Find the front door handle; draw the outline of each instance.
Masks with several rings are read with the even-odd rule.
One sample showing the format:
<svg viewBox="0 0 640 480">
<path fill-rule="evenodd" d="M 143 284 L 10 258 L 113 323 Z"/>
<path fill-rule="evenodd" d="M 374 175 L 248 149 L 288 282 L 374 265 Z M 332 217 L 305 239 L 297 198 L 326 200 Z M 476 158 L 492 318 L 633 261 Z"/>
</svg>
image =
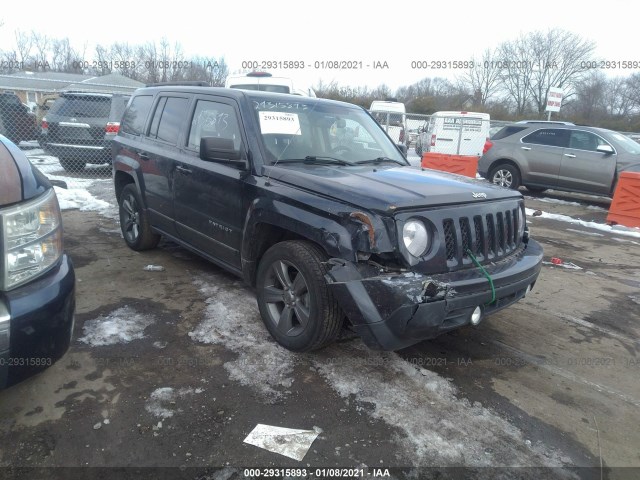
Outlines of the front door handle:
<svg viewBox="0 0 640 480">
<path fill-rule="evenodd" d="M 563 155 L 570 158 L 575 158 L 576 156 L 577 155 L 566 153 Z"/>
<path fill-rule="evenodd" d="M 148 154 L 144 153 L 143 151 L 139 151 L 138 153 L 138 157 L 141 159 L 146 161 L 150 159 L 149 158 Z"/>
<path fill-rule="evenodd" d="M 522 147 L 520 148 L 526 151 L 530 151 L 531 149 L 531 147 L 523 147 L 525 146 Z"/>
<path fill-rule="evenodd" d="M 189 168 L 183 167 L 179 165 L 177 167 L 176 165 L 176 170 L 182 174 L 187 175 L 189 175 L 193 172 Z"/>
</svg>

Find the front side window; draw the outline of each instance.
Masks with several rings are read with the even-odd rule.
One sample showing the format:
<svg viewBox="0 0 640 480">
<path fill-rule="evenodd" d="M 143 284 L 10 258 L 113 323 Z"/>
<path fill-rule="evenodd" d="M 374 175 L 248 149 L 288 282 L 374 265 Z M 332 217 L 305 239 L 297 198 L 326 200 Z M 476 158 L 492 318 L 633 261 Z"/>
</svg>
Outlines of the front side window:
<svg viewBox="0 0 640 480">
<path fill-rule="evenodd" d="M 570 138 L 570 143 L 569 147 L 573 149 L 577 149 L 591 151 L 597 151 L 598 146 L 603 145 L 609 145 L 604 139 L 590 132 L 576 130 L 572 130 Z"/>
<path fill-rule="evenodd" d="M 196 104 L 194 114 L 191 123 L 188 139 L 188 148 L 196 150 L 200 149 L 200 141 L 202 137 L 212 137 L 223 138 L 233 140 L 234 145 L 234 149 L 239 150 L 241 141 L 239 126 L 235 111 L 230 105 L 213 101 L 205 100 L 198 100 Z"/>
<path fill-rule="evenodd" d="M 522 142 L 526 143 L 550 146 L 559 147 L 567 147 L 569 144 L 569 135 L 570 131 L 565 129 L 540 129 L 522 138 Z"/>
</svg>

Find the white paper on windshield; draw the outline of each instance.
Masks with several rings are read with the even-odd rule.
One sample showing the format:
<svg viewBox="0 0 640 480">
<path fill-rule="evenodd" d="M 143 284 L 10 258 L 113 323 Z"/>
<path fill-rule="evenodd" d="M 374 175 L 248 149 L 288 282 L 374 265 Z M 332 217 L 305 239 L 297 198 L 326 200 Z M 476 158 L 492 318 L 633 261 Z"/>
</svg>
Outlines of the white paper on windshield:
<svg viewBox="0 0 640 480">
<path fill-rule="evenodd" d="M 260 125 L 262 134 L 276 134 L 297 135 L 301 135 L 300 124 L 298 114 L 294 113 L 261 111 L 259 112 Z"/>
</svg>

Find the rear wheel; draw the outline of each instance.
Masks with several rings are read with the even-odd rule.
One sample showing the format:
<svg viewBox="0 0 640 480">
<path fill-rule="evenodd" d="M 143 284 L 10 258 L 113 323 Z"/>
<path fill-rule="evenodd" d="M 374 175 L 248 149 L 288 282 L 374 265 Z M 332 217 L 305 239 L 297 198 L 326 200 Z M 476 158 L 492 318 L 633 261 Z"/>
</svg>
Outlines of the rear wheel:
<svg viewBox="0 0 640 480">
<path fill-rule="evenodd" d="M 77 159 L 59 158 L 59 161 L 63 169 L 67 172 L 72 173 L 76 173 L 80 172 L 84 170 L 86 165 L 86 161 Z"/>
<path fill-rule="evenodd" d="M 505 163 L 493 168 L 489 176 L 490 181 L 495 184 L 503 187 L 516 190 L 519 188 L 521 179 L 519 170 L 514 165 Z"/>
<path fill-rule="evenodd" d="M 130 248 L 137 251 L 148 250 L 156 247 L 160 240 L 160 235 L 156 234 L 152 231 L 148 214 L 143 207 L 138 191 L 134 184 L 129 184 L 124 187 L 119 200 L 119 214 L 122 233 L 125 241 Z"/>
<path fill-rule="evenodd" d="M 312 243 L 304 241 L 286 241 L 277 244 L 270 248 L 261 259 L 257 274 L 257 300 L 262 319 L 267 329 L 280 345 L 292 351 L 307 351 L 321 348 L 335 340 L 341 329 L 343 321 L 343 315 L 337 303 L 331 294 L 324 278 L 327 268 L 325 264 L 327 257 L 321 249 Z"/>
</svg>

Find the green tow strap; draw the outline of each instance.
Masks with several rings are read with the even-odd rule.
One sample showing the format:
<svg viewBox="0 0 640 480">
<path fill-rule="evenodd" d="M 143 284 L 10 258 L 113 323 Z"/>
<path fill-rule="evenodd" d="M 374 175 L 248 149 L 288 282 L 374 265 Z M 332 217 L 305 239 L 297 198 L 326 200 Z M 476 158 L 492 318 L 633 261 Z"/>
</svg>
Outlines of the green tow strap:
<svg viewBox="0 0 640 480">
<path fill-rule="evenodd" d="M 491 288 L 492 296 L 491 300 L 484 305 L 489 305 L 495 302 L 496 298 L 496 294 L 494 285 L 492 279 L 490 275 L 485 269 L 478 261 L 477 259 L 469 249 L 466 249 L 467 254 L 468 254 L 477 267 L 478 267 L 488 280 Z"/>
</svg>

